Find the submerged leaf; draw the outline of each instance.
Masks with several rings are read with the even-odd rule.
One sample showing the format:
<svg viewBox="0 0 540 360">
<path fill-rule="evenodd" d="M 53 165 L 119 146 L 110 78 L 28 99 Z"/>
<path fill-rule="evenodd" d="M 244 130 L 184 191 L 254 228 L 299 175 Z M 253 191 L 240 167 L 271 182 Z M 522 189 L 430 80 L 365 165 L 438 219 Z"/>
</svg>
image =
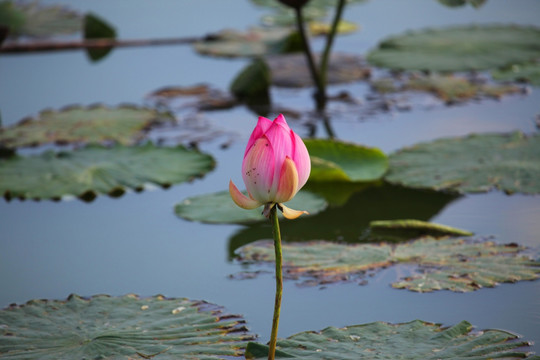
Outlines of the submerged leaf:
<svg viewBox="0 0 540 360">
<path fill-rule="evenodd" d="M 94 143 L 115 142 L 126 145 L 131 145 L 142 139 L 146 131 L 154 124 L 173 120 L 172 114 L 161 112 L 151 109 L 125 105 L 114 108 L 98 105 L 86 107 L 72 106 L 57 111 L 51 110 L 44 110 L 35 118 L 24 119 L 14 126 L 0 128 L 0 145 L 12 147 L 35 146 L 50 143 L 62 144 L 73 143 Z"/>
<path fill-rule="evenodd" d="M 473 192 L 484 192 L 495 188 L 507 192 L 540 193 L 540 136 L 536 134 L 529 136 L 516 132 L 511 134 L 492 134 L 472 135 L 460 138 L 441 139 L 428 143 L 419 144 L 399 151 L 390 156 L 390 167 L 386 177 L 387 181 L 406 186 L 458 191 L 462 193 Z"/>
<path fill-rule="evenodd" d="M 191 180 L 204 174 L 213 168 L 215 162 L 211 156 L 186 149 L 180 146 L 174 148 L 158 147 L 148 144 L 140 147 L 130 147 L 118 146 L 110 148 L 91 146 L 77 151 L 56 153 L 49 151 L 38 156 L 21 157 L 17 156 L 6 159 L 0 159 L 0 193 L 8 199 L 12 197 L 39 199 L 58 199 L 66 195 L 78 196 L 91 199 L 97 194 L 121 195 L 125 188 L 140 190 L 148 183 L 164 186 Z"/>
<path fill-rule="evenodd" d="M 388 166 L 388 160 L 385 154 L 381 150 L 335 140 L 313 139 L 307 139 L 304 141 L 312 159 L 312 172 L 308 181 L 328 181 L 332 180 L 349 181 L 371 181 L 376 180 L 382 177 L 386 171 Z"/>
<path fill-rule="evenodd" d="M 241 209 L 233 202 L 228 191 L 220 192 L 187 198 L 175 206 L 175 211 L 178 216 L 187 220 L 198 221 L 208 223 L 241 223 L 258 222 L 267 220 L 262 214 L 262 207 L 257 209 L 249 210 Z M 311 214 L 315 214 L 325 209 L 327 205 L 326 201 L 322 198 L 309 192 L 303 191 L 299 191 L 292 200 L 285 204 L 289 207 L 295 209 L 308 211 Z M 277 215 L 281 215 L 280 211 Z"/>
<path fill-rule="evenodd" d="M 540 29 L 533 27 L 522 27 L 510 25 L 468 25 L 437 29 L 429 29 L 392 37 L 381 42 L 377 48 L 368 54 L 368 61 L 375 65 L 398 70 L 424 70 L 450 72 L 454 71 L 481 70 L 490 69 L 530 61 L 540 56 Z"/>
<path fill-rule="evenodd" d="M 72 295 L 66 301 L 48 300 L 32 300 L 23 305 L 12 305 L 0 312 L 0 352 L 3 358 L 15 360 L 100 359 L 104 360 L 123 359 L 143 360 L 153 358 L 166 360 L 171 359 L 222 359 L 226 357 L 240 357 L 248 340 L 254 339 L 248 333 L 240 316 L 223 314 L 221 308 L 201 301 L 195 301 L 183 298 L 167 299 L 161 296 L 143 298 L 133 295 L 118 297 L 99 295 L 88 298 Z"/>
<path fill-rule="evenodd" d="M 488 330 L 477 332 L 472 332 L 472 325 L 465 320 L 451 327 L 444 328 L 440 325 L 417 320 L 408 323 L 394 324 L 379 322 L 348 326 L 343 328 L 329 327 L 319 332 L 309 331 L 299 333 L 277 341 L 277 349 L 284 355 L 277 357 L 315 360 L 332 359 L 352 360 L 399 359 L 408 359 L 412 360 L 421 359 L 431 360 L 448 359 L 464 359 L 487 360 L 498 358 L 526 358 L 528 354 L 518 349 L 530 345 L 527 341 L 520 340 L 517 335 L 501 330 Z M 266 359 L 269 347 L 250 342 L 246 350 L 246 359 Z"/>
<path fill-rule="evenodd" d="M 306 283 L 315 285 L 361 279 L 366 270 L 375 270 L 395 264 L 416 264 L 422 270 L 391 285 L 396 288 L 404 288 L 420 292 L 427 292 L 444 289 L 461 292 L 473 291 L 485 287 L 493 287 L 502 282 L 514 282 L 524 280 L 536 280 L 540 275 L 540 263 L 520 255 L 524 248 L 514 244 L 502 245 L 487 241 L 476 241 L 468 239 L 454 238 L 437 239 L 430 237 L 424 237 L 409 243 L 393 245 L 383 244 L 358 244 L 350 245 L 325 242 L 283 244 L 283 262 L 286 276 L 290 278 L 304 277 L 308 279 Z M 242 247 L 238 252 L 239 260 L 250 263 L 255 262 L 270 262 L 274 260 L 274 253 L 272 243 L 267 241 L 261 241 Z"/>
</svg>

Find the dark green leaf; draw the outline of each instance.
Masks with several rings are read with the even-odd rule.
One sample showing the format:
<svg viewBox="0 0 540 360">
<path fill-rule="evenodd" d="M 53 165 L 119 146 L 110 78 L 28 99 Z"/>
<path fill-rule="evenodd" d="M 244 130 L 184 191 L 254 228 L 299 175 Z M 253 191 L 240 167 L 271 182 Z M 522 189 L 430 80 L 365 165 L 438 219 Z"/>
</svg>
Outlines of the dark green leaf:
<svg viewBox="0 0 540 360">
<path fill-rule="evenodd" d="M 309 181 L 327 181 L 331 180 L 350 181 L 372 181 L 381 178 L 386 171 L 388 166 L 388 161 L 386 156 L 381 150 L 335 140 L 311 139 L 307 139 L 304 141 L 312 159 L 312 171 Z"/>
<path fill-rule="evenodd" d="M 94 14 L 87 14 L 84 19 L 84 38 L 88 40 L 93 39 L 116 39 L 116 30 L 112 26 L 108 24 L 101 18 Z M 92 61 L 97 61 L 105 57 L 112 49 L 110 46 L 106 48 L 88 48 L 87 53 Z"/>
<path fill-rule="evenodd" d="M 472 135 L 461 138 L 440 139 L 429 143 L 420 144 L 398 151 L 390 156 L 390 168 L 385 180 L 406 186 L 458 191 L 462 193 L 471 192 L 484 192 L 495 188 L 507 192 L 540 193 L 540 137 L 537 133 L 529 137 L 517 132 L 510 134 L 494 134 Z"/>
<path fill-rule="evenodd" d="M 288 358 L 319 360 L 339 359 L 344 360 L 407 359 L 413 360 L 422 359 L 429 360 L 452 359 L 488 360 L 498 358 L 512 359 L 519 358 L 528 358 L 528 353 L 522 352 L 519 348 L 531 345 L 526 341 L 519 340 L 517 335 L 502 330 L 488 330 L 477 332 L 472 332 L 472 325 L 465 320 L 451 327 L 444 328 L 440 325 L 417 320 L 408 323 L 396 324 L 377 322 L 360 325 L 354 325 L 341 328 L 329 327 L 319 332 L 309 331 L 299 333 L 277 341 L 278 350 L 285 352 Z M 246 359 L 263 359 L 266 352 L 263 345 L 256 347 L 250 343 L 246 351 Z"/>
<path fill-rule="evenodd" d="M 262 213 L 262 207 L 251 210 L 246 210 L 238 207 L 232 200 L 228 191 L 223 191 L 215 193 L 187 198 L 175 206 L 175 211 L 178 216 L 189 220 L 210 223 L 241 223 L 258 222 L 266 220 Z M 299 191 L 292 200 L 285 204 L 289 207 L 298 210 L 306 210 L 311 214 L 315 214 L 325 209 L 327 204 L 323 198 L 305 191 Z"/>
<path fill-rule="evenodd" d="M 56 152 L 49 151 L 38 156 L 20 157 L 16 156 L 6 159 L 0 159 L 0 193 L 7 198 L 15 197 L 37 199 L 58 199 L 66 195 L 78 196 L 91 199 L 97 194 L 120 195 L 127 188 L 141 191 L 147 183 L 151 183 L 166 187 L 172 184 L 191 180 L 204 174 L 213 168 L 214 162 L 211 156 L 194 151 L 190 151 L 182 147 L 170 148 L 158 147 L 149 144 L 139 147 L 116 146 L 112 148 L 93 146 L 71 152 Z"/>
</svg>

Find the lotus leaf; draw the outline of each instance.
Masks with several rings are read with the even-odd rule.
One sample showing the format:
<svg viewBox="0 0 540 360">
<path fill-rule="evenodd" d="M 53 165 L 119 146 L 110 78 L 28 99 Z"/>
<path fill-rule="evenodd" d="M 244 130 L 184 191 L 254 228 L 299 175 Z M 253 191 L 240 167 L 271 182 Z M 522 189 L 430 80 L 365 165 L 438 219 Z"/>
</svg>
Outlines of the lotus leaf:
<svg viewBox="0 0 540 360">
<path fill-rule="evenodd" d="M 187 198 L 175 206 L 175 211 L 178 216 L 190 220 L 199 221 L 209 223 L 241 223 L 258 222 L 266 220 L 262 213 L 262 208 L 250 210 L 241 209 L 233 202 L 228 191 L 223 191 L 215 193 Z M 325 209 L 327 205 L 326 201 L 322 198 L 309 192 L 303 191 L 299 191 L 296 195 L 287 205 L 291 208 L 305 210 L 311 214 L 315 214 Z"/>
<path fill-rule="evenodd" d="M 471 232 L 444 225 L 413 219 L 405 219 L 401 220 L 395 220 L 373 221 L 369 223 L 370 231 L 370 238 L 374 237 L 374 236 L 378 238 L 383 237 L 383 239 L 388 240 L 395 238 L 399 240 L 405 238 L 410 239 L 426 235 L 430 235 L 435 237 L 446 236 L 473 236 Z"/>
<path fill-rule="evenodd" d="M 492 73 L 493 78 L 500 81 L 517 81 L 528 82 L 536 86 L 540 86 L 540 61 L 521 64 L 516 64 L 501 69 L 495 70 Z"/>
<path fill-rule="evenodd" d="M 540 29 L 533 27 L 524 27 L 509 25 L 469 25 L 451 27 L 440 29 L 429 29 L 407 33 L 403 35 L 395 36 L 382 41 L 379 46 L 368 54 L 368 61 L 377 66 L 385 67 L 398 70 L 424 70 L 450 72 L 454 71 L 481 70 L 491 69 L 534 60 L 540 56 Z"/>
<path fill-rule="evenodd" d="M 454 238 L 437 239 L 432 237 L 425 237 L 408 243 L 391 246 L 387 244 L 360 244 L 350 245 L 325 242 L 283 244 L 283 258 L 285 272 L 289 278 L 305 277 L 309 279 L 305 284 L 322 284 L 361 279 L 365 271 L 378 269 L 394 264 L 416 264 L 423 271 L 395 282 L 392 286 L 420 292 L 428 292 L 445 289 L 458 292 L 469 292 L 485 287 L 493 287 L 502 282 L 514 282 L 524 280 L 536 280 L 540 275 L 540 263 L 519 254 L 525 249 L 515 244 L 500 245 L 490 241 L 475 241 L 470 239 Z M 272 243 L 267 241 L 259 241 L 240 248 L 238 252 L 239 260 L 245 262 L 271 262 L 274 258 Z"/>
<path fill-rule="evenodd" d="M 211 156 L 194 151 L 187 150 L 183 147 L 158 147 L 148 144 L 140 147 L 117 146 L 110 148 L 93 146 L 70 152 L 57 152 L 49 151 L 37 156 L 22 157 L 18 156 L 0 160 L 0 192 L 8 199 L 12 197 L 39 199 L 58 199 L 66 195 L 78 196 L 91 200 L 98 193 L 116 195 L 123 193 L 125 187 L 141 191 L 146 184 L 151 183 L 166 186 L 200 177 L 214 167 L 214 161 Z"/>
<path fill-rule="evenodd" d="M 223 314 L 220 307 L 200 301 L 195 301 L 183 298 L 167 299 L 162 296 L 143 298 L 133 295 L 118 297 L 99 295 L 88 298 L 72 295 L 66 301 L 50 300 L 32 300 L 23 305 L 12 305 L 0 312 L 0 351 L 2 359 L 23 360 L 94 359 L 112 360 L 129 359 L 200 359 L 213 360 L 241 356 L 247 340 L 254 339 L 248 333 L 240 316 Z"/>
<path fill-rule="evenodd" d="M 81 31 L 82 23 L 82 16 L 78 13 L 65 7 L 57 5 L 42 5 L 37 1 L 24 2 L 7 0 L 2 2 L 0 6 L 0 24 L 6 25 L 9 29 L 9 35 L 13 37 L 23 36 L 38 37 L 45 37 L 57 35 L 74 33 Z"/>
<path fill-rule="evenodd" d="M 395 324 L 380 322 L 349 326 L 343 328 L 329 327 L 319 332 L 311 331 L 302 332 L 277 341 L 277 347 L 279 354 L 277 358 L 289 358 L 317 360 L 330 359 L 355 360 L 396 359 L 424 359 L 428 360 L 451 359 L 465 359 L 486 360 L 498 358 L 512 359 L 521 358 L 538 359 L 534 356 L 530 357 L 520 348 L 531 345 L 526 341 L 520 340 L 517 335 L 501 330 L 472 331 L 472 325 L 464 320 L 453 326 L 444 329 L 441 325 L 415 320 L 407 323 Z M 269 350 L 266 346 L 250 342 L 246 350 L 246 359 L 259 359 L 266 358 Z"/>
<path fill-rule="evenodd" d="M 245 33 L 233 30 L 224 30 L 215 35 L 212 39 L 196 42 L 194 45 L 195 50 L 202 55 L 206 55 L 224 57 L 250 57 L 259 56 L 271 53 L 280 52 L 282 43 L 286 40 L 290 33 L 290 29 L 280 28 L 253 28 Z"/>
<path fill-rule="evenodd" d="M 386 171 L 388 166 L 388 161 L 386 156 L 381 150 L 335 140 L 313 139 L 307 139 L 304 141 L 312 159 L 312 171 L 309 181 L 327 181 L 331 180 L 350 181 L 371 181 L 376 180 L 382 177 Z"/>
<path fill-rule="evenodd" d="M 0 128 L 0 145 L 11 147 L 34 146 L 49 143 L 65 144 L 70 143 L 94 143 L 115 142 L 126 145 L 130 145 L 142 139 L 146 130 L 151 126 L 157 123 L 174 120 L 170 114 L 146 108 L 140 108 L 127 105 L 111 108 L 100 105 L 87 107 L 75 106 L 65 108 L 57 111 L 51 110 L 42 111 L 36 118 L 24 119 L 17 124 L 10 127 Z"/>
<path fill-rule="evenodd" d="M 495 188 L 509 193 L 518 192 L 534 194 L 540 192 L 540 138 L 538 134 L 526 136 L 519 132 L 508 134 L 492 134 L 472 135 L 460 138 L 439 139 L 429 143 L 420 144 L 398 151 L 390 156 L 390 169 L 386 176 L 386 180 L 392 183 L 413 187 L 443 190 L 453 190 L 461 193 L 476 192 L 485 192 Z"/>
</svg>

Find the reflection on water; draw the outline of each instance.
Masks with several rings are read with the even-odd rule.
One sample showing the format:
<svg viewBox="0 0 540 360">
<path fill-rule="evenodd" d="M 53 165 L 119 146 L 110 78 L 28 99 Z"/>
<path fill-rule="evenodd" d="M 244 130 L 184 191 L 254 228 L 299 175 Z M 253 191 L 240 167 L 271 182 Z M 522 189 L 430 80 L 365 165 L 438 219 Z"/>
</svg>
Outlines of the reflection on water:
<svg viewBox="0 0 540 360">
<path fill-rule="evenodd" d="M 351 194 L 344 184 L 334 184 L 336 192 L 344 191 L 348 198 L 342 205 L 330 206 L 322 212 L 311 216 L 301 217 L 293 221 L 281 221 L 282 238 L 284 242 L 301 241 L 324 240 L 357 243 L 363 239 L 370 222 L 376 220 L 415 219 L 427 221 L 438 214 L 446 206 L 458 197 L 458 195 L 425 190 L 410 189 L 384 183 L 370 185 L 360 191 Z M 229 249 L 231 257 L 235 250 L 241 246 L 262 239 L 267 239 L 271 237 L 271 230 L 268 223 L 256 223 L 240 230 L 229 239 Z"/>
</svg>

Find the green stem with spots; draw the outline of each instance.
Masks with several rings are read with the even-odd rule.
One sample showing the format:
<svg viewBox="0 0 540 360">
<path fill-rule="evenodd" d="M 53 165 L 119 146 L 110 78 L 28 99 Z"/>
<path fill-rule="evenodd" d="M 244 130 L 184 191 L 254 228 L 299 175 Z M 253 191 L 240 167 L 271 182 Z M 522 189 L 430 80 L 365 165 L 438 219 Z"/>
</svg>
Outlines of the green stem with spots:
<svg viewBox="0 0 540 360">
<path fill-rule="evenodd" d="M 271 336 L 269 347 L 268 360 L 274 360 L 279 322 L 281 304 L 283 283 L 282 270 L 282 258 L 281 237 L 277 212 L 277 205 L 274 205 L 270 211 L 270 217 L 272 224 L 275 251 L 276 281 L 276 290 L 274 310 L 272 325 Z"/>
</svg>

